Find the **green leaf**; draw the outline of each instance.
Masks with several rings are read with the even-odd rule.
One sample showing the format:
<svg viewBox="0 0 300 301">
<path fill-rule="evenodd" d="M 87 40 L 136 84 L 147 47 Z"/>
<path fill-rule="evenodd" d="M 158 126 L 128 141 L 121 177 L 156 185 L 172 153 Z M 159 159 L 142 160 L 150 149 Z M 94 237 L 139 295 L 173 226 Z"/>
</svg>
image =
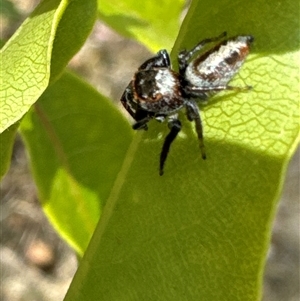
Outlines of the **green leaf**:
<svg viewBox="0 0 300 301">
<path fill-rule="evenodd" d="M 21 125 L 21 131 L 29 151 L 34 178 L 38 187 L 39 197 L 47 215 L 61 235 L 71 244 L 81 256 L 84 252 L 97 223 L 103 207 L 111 191 L 115 178 L 123 163 L 127 148 L 131 141 L 132 133 L 129 125 L 113 105 L 106 99 L 82 81 L 70 74 L 64 74 L 59 80 L 46 90 L 34 107 L 25 117 Z"/>
<path fill-rule="evenodd" d="M 5 41 L 0 39 L 0 49 L 5 45 Z"/>
<path fill-rule="evenodd" d="M 12 148 L 13 148 L 13 144 L 18 126 L 18 124 L 14 124 L 4 131 L 0 136 L 0 179 L 4 176 L 8 169 L 11 158 Z"/>
<path fill-rule="evenodd" d="M 149 132 L 136 134 L 127 153 L 126 160 L 132 159 L 132 164 L 124 164 L 109 195 L 93 237 L 64 301 L 89 300 L 177 300 L 252 301 L 261 299 L 261 284 L 265 259 L 269 244 L 272 224 L 282 186 L 287 164 L 299 141 L 299 33 L 298 2 L 294 0 L 271 4 L 260 0 L 232 2 L 220 0 L 213 3 L 207 1 L 194 1 L 183 24 L 172 54 L 174 60 L 179 49 L 192 46 L 201 39 L 216 36 L 225 30 L 231 35 L 247 33 L 255 36 L 255 42 L 251 53 L 238 76 L 232 81 L 232 85 L 253 85 L 253 91 L 239 94 L 227 92 L 216 95 L 207 106 L 202 108 L 206 148 L 208 160 L 202 161 L 193 127 L 186 120 L 183 124 L 183 133 L 172 146 L 163 177 L 158 176 L 158 158 L 163 138 L 167 132 L 166 126 L 151 122 Z"/>
<path fill-rule="evenodd" d="M 0 76 L 1 88 L 0 105 L 1 109 L 0 114 L 0 134 L 11 125 L 21 119 L 31 106 L 40 96 L 48 86 L 50 78 L 53 80 L 60 74 L 69 60 L 77 51 L 90 31 L 94 22 L 96 15 L 96 0 L 83 1 L 79 0 L 67 1 L 49 0 L 41 3 L 29 18 L 27 18 L 11 39 L 5 45 L 1 50 L 1 71 Z"/>
<path fill-rule="evenodd" d="M 103 1 L 99 0 L 98 3 L 99 16 L 101 20 L 105 22 L 122 35 L 130 38 L 134 38 L 147 46 L 151 50 L 156 51 L 162 48 L 170 49 L 173 44 L 178 32 L 180 24 L 180 15 L 182 11 L 184 0 L 167 0 L 163 1 L 157 0 L 138 2 L 134 0 L 120 0 Z"/>
</svg>

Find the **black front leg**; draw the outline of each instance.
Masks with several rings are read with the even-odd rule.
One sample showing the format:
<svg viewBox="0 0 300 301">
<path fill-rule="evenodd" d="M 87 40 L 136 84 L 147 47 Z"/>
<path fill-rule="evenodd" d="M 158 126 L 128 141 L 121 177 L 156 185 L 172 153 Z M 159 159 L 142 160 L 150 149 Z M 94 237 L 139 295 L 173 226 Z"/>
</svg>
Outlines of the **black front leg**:
<svg viewBox="0 0 300 301">
<path fill-rule="evenodd" d="M 198 135 L 199 145 L 201 153 L 203 159 L 206 159 L 206 155 L 204 143 L 203 134 L 203 130 L 202 123 L 199 111 L 199 109 L 195 101 L 193 100 L 189 100 L 186 105 L 187 115 L 188 120 L 191 121 L 195 121 L 195 125 L 197 134 Z"/>
<path fill-rule="evenodd" d="M 134 115 L 134 119 L 136 120 L 136 123 L 131 127 L 135 130 L 147 130 L 148 128 L 147 124 L 153 117 L 154 119 L 154 114 L 150 112 L 148 112 L 139 108 L 138 107 Z"/>
<path fill-rule="evenodd" d="M 134 130 L 148 130 L 148 128 L 147 124 L 151 119 L 151 117 L 147 117 L 143 119 L 136 122 L 132 127 Z"/>
<path fill-rule="evenodd" d="M 176 118 L 171 118 L 168 124 L 170 131 L 168 135 L 166 136 L 162 149 L 160 156 L 160 165 L 159 174 L 162 176 L 164 172 L 164 165 L 168 155 L 170 147 L 172 143 L 177 136 L 181 129 L 181 122 L 177 119 L 177 115 Z"/>
</svg>

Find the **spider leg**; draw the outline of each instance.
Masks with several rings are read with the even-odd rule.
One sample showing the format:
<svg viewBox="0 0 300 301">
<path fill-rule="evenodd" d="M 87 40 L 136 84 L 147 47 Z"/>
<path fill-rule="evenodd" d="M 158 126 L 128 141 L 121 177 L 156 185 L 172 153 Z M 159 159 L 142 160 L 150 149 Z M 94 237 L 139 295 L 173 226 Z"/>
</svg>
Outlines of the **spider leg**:
<svg viewBox="0 0 300 301">
<path fill-rule="evenodd" d="M 194 86 L 186 85 L 188 86 L 183 87 L 183 90 L 186 96 L 186 97 L 191 98 L 198 98 L 196 99 L 205 101 L 207 100 L 209 96 L 205 93 L 209 92 L 205 90 L 203 92 L 202 88 L 201 88 Z"/>
<path fill-rule="evenodd" d="M 137 121 L 132 127 L 134 130 L 148 130 L 148 128 L 147 123 L 153 118 L 150 116 L 148 116 L 143 119 Z"/>
<path fill-rule="evenodd" d="M 166 116 L 167 115 L 161 114 L 155 115 L 150 113 L 143 110 L 138 110 L 136 113 L 136 117 L 137 117 L 136 121 L 138 121 L 131 127 L 135 130 L 139 130 L 141 129 L 148 130 L 147 124 L 150 120 L 154 118 L 155 119 L 159 122 L 163 122 L 165 120 Z"/>
<path fill-rule="evenodd" d="M 182 50 L 178 55 L 179 73 L 183 76 L 187 67 L 188 63 L 188 62 L 195 53 L 203 48 L 206 44 L 217 41 L 221 39 L 226 36 L 226 34 L 228 33 L 224 32 L 217 37 L 205 39 L 201 41 L 193 48 L 189 51 L 185 50 Z"/>
<path fill-rule="evenodd" d="M 167 116 L 168 115 L 160 114 L 156 114 L 158 115 L 154 115 L 156 116 L 154 117 L 157 121 L 161 123 L 164 122 Z"/>
<path fill-rule="evenodd" d="M 166 160 L 172 143 L 177 136 L 181 129 L 181 123 L 177 118 L 177 114 L 175 115 L 168 118 L 170 118 L 168 124 L 168 126 L 170 130 L 169 134 L 166 137 L 161 151 L 160 158 L 160 167 L 159 172 L 160 176 L 162 176 L 164 172 L 164 165 Z"/>
<path fill-rule="evenodd" d="M 204 96 L 206 92 L 216 92 L 224 90 L 229 90 L 239 92 L 243 92 L 251 90 L 253 88 L 250 86 L 241 87 L 237 87 L 226 85 L 221 85 L 217 86 L 209 86 L 205 87 L 189 86 L 184 87 L 184 90 L 186 94 L 192 97 L 196 97 L 205 100 L 207 97 L 208 96 L 204 97 Z"/>
<path fill-rule="evenodd" d="M 158 51 L 157 55 L 147 60 L 140 66 L 138 70 L 149 70 L 155 68 L 167 68 L 171 66 L 170 59 L 168 52 L 165 49 Z"/>
<path fill-rule="evenodd" d="M 203 135 L 203 130 L 202 123 L 199 111 L 199 109 L 195 101 L 194 100 L 190 100 L 190 101 L 186 103 L 187 117 L 189 121 L 194 121 L 199 142 L 199 145 L 201 153 L 203 159 L 206 159 L 206 155 L 205 150 Z"/>
</svg>

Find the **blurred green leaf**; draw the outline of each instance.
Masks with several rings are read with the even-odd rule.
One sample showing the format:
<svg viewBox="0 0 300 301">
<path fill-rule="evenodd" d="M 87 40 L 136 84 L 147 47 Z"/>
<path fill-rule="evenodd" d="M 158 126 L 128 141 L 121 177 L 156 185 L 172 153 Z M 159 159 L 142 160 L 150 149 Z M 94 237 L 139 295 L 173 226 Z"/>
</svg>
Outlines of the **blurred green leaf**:
<svg viewBox="0 0 300 301">
<path fill-rule="evenodd" d="M 16 20 L 19 18 L 19 14 L 15 7 L 14 3 L 8 0 L 0 0 L 0 15 L 4 16 L 11 20 Z"/>
<path fill-rule="evenodd" d="M 21 131 L 29 151 L 34 178 L 38 187 L 40 200 L 49 218 L 60 233 L 76 250 L 79 254 L 83 254 L 98 221 L 100 214 L 108 196 L 111 192 L 115 178 L 122 165 L 132 134 L 129 124 L 124 119 L 114 106 L 106 99 L 82 81 L 70 74 L 64 74 L 59 80 L 46 90 L 34 107 L 25 117 L 21 125 Z"/>
<path fill-rule="evenodd" d="M 182 0 L 167 0 L 163 1 L 157 0 L 139 2 L 132 0 L 118 0 L 104 1 L 98 0 L 98 7 L 100 19 L 124 36 L 135 39 L 144 44 L 153 51 L 156 51 L 162 48 L 170 49 L 171 48 L 178 33 L 180 22 L 180 16 L 182 12 L 184 1 Z"/>
<path fill-rule="evenodd" d="M 5 41 L 1 39 L 0 40 L 0 49 L 5 45 Z"/>
<path fill-rule="evenodd" d="M 4 131 L 0 136 L 0 181 L 7 171 L 8 170 L 11 159 L 11 155 L 13 146 L 13 144 L 18 126 L 18 124 L 14 124 Z"/>
<path fill-rule="evenodd" d="M 48 86 L 50 77 L 54 79 L 60 74 L 69 60 L 77 51 L 80 47 L 90 31 L 94 22 L 96 15 L 96 0 L 83 1 L 77 0 L 64 0 L 60 1 L 56 0 L 50 0 L 48 1 L 43 1 L 36 9 L 29 18 L 27 18 L 14 35 L 5 45 L 1 50 L 1 71 L 0 76 L 1 88 L 0 105 L 1 109 L 0 114 L 0 133 L 17 121 L 28 111 L 31 106 L 39 97 Z"/>
<path fill-rule="evenodd" d="M 252 52 L 238 76 L 232 81 L 232 85 L 252 85 L 255 89 L 248 93 L 220 93 L 213 98 L 208 106 L 202 108 L 206 147 L 208 160 L 202 161 L 193 126 L 185 120 L 182 133 L 172 146 L 163 177 L 158 176 L 158 158 L 163 138 L 167 132 L 167 128 L 153 121 L 148 132 L 136 134 L 126 156 L 127 163 L 123 165 L 108 197 L 99 223 L 88 248 L 67 294 L 65 301 L 100 300 L 177 300 L 252 301 L 261 299 L 261 284 L 266 254 L 269 246 L 271 228 L 285 173 L 287 164 L 299 141 L 299 41 L 298 2 L 294 0 L 273 4 L 261 0 L 232 2 L 221 0 L 213 2 L 205 0 L 193 2 L 183 24 L 172 54 L 174 61 L 179 49 L 192 46 L 201 39 L 216 36 L 225 30 L 231 35 L 250 33 L 256 38 Z"/>
</svg>

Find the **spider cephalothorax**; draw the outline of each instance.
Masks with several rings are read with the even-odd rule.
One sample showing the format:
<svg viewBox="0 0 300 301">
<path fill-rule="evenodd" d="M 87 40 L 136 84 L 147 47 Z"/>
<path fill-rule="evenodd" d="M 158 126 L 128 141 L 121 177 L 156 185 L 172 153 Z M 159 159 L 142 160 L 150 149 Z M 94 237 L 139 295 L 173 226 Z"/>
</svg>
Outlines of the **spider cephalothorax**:
<svg viewBox="0 0 300 301">
<path fill-rule="evenodd" d="M 193 59 L 194 54 L 202 49 L 207 43 L 216 42 L 220 40 L 226 36 L 226 31 L 219 36 L 214 38 L 205 39 L 198 43 L 194 48 L 189 51 L 184 50 L 179 53 L 178 58 L 179 72 L 172 70 L 169 55 L 166 50 L 160 50 L 157 55 L 149 59 L 142 64 L 125 90 L 122 96 L 121 101 L 125 108 L 135 120 L 137 122 L 132 126 L 134 130 L 142 129 L 146 130 L 148 122 L 153 118 L 161 122 L 168 118 L 169 134 L 166 136 L 160 156 L 160 175 L 162 175 L 164 166 L 171 144 L 178 134 L 181 129 L 181 123 L 178 119 L 177 111 L 185 107 L 188 120 L 195 122 L 196 131 L 198 136 L 202 159 L 206 158 L 203 139 L 203 132 L 201 120 L 196 100 L 206 100 L 211 93 L 223 90 L 234 90 L 239 91 L 251 89 L 249 86 L 241 88 L 229 86 L 228 83 L 239 70 L 246 58 L 250 49 L 250 45 L 253 41 L 253 37 L 249 35 L 237 36 L 220 42 L 209 50 L 197 56 Z"/>
</svg>

